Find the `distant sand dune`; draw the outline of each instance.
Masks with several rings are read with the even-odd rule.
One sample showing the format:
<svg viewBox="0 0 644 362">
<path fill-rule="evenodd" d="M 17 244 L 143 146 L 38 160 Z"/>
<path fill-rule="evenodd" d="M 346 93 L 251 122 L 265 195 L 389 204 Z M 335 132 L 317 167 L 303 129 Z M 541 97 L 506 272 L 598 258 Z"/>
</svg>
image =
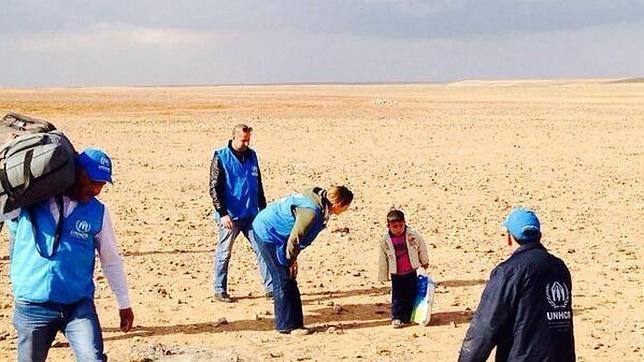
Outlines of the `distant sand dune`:
<svg viewBox="0 0 644 362">
<path fill-rule="evenodd" d="M 614 80 L 606 82 L 606 83 L 611 84 L 623 84 L 640 83 L 644 83 L 644 77 L 636 77 L 634 78 L 627 78 L 616 80 Z"/>
<path fill-rule="evenodd" d="M 448 83 L 451 86 L 523 86 L 554 85 L 577 84 L 601 84 L 616 81 L 613 79 L 609 80 L 603 79 L 523 79 L 477 80 L 474 79 L 470 80 L 465 80 Z"/>
</svg>

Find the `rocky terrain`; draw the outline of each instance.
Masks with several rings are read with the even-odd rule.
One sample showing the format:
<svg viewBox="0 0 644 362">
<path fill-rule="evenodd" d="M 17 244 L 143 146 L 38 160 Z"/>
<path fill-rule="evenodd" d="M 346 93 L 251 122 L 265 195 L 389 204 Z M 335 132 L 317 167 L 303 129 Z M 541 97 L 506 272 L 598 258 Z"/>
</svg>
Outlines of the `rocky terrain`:
<svg viewBox="0 0 644 362">
<path fill-rule="evenodd" d="M 468 82 L 440 85 L 294 86 L 135 88 L 0 89 L 0 113 L 16 111 L 49 119 L 66 132 L 79 149 L 91 145 L 103 147 L 113 156 L 116 182 L 100 195 L 112 213 L 129 280 L 136 322 L 132 332 L 120 333 L 116 303 L 98 267 L 96 300 L 110 361 L 380 360 L 435 361 L 455 360 L 470 319 L 491 269 L 510 254 L 500 224 L 510 208 L 519 205 L 535 208 L 542 220 L 545 246 L 567 262 L 573 276 L 573 300 L 577 355 L 580 361 L 638 361 L 644 359 L 643 235 L 644 211 L 644 83 L 597 81 L 505 82 Z M 230 268 L 229 291 L 239 301 L 224 305 L 212 299 L 212 265 L 215 240 L 208 180 L 212 150 L 226 143 L 234 123 L 246 122 L 255 128 L 252 146 L 258 153 L 268 200 L 314 185 L 345 184 L 357 194 L 348 212 L 332 219 L 327 230 L 301 255 L 299 281 L 303 296 L 306 322 L 316 333 L 300 337 L 280 335 L 273 331 L 272 303 L 263 297 L 255 259 L 245 238 L 238 238 Z M 394 331 L 389 322 L 389 285 L 376 282 L 378 237 L 385 231 L 384 216 L 393 204 L 407 213 L 409 224 L 423 233 L 430 249 L 431 273 L 438 282 L 432 321 L 428 327 L 412 326 Z M 0 360 L 14 360 L 16 344 L 11 318 L 13 312 L 6 233 L 2 234 L 0 251 Z M 49 354 L 52 361 L 73 360 L 72 352 L 61 334 Z"/>
</svg>

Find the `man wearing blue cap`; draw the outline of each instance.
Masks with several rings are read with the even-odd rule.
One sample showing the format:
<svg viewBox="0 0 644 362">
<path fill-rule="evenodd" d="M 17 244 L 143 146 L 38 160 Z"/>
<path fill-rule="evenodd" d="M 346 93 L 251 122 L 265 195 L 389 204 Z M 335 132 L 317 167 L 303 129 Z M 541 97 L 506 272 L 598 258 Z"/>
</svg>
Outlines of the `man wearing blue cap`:
<svg viewBox="0 0 644 362">
<path fill-rule="evenodd" d="M 79 361 L 105 361 L 101 329 L 94 303 L 94 281 L 95 253 L 98 252 L 103 272 L 117 300 L 121 330 L 126 332 L 131 329 L 134 317 L 130 304 L 123 263 L 118 250 L 111 218 L 106 206 L 96 198 L 106 183 L 112 183 L 112 163 L 108 155 L 100 149 L 88 148 L 76 157 L 76 182 L 69 191 L 34 205 L 20 209 L 17 217 L 7 223 L 10 236 L 14 244 L 11 253 L 10 273 L 15 303 L 13 323 L 18 335 L 18 361 L 45 361 L 50 347 L 58 331 L 65 335 Z"/>
<path fill-rule="evenodd" d="M 517 208 L 510 213 L 503 224 L 507 231 L 509 245 L 515 245 L 515 250 L 511 257 L 496 267 L 491 274 L 461 347 L 459 361 L 485 361 L 496 346 L 496 361 L 575 361 L 573 327 L 572 288 L 570 272 L 563 261 L 549 253 L 540 242 L 541 236 L 540 223 L 535 213 L 529 209 Z"/>
</svg>

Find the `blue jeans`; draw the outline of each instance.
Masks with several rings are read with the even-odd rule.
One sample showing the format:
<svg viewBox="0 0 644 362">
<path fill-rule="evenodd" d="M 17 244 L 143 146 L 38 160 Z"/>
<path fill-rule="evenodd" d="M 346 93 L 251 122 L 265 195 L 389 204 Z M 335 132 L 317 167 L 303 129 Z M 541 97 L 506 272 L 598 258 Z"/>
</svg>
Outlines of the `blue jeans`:
<svg viewBox="0 0 644 362">
<path fill-rule="evenodd" d="M 13 323 L 18 335 L 18 362 L 45 361 L 50 347 L 58 331 L 64 334 L 75 354 L 77 361 L 106 361 L 107 357 L 103 352 L 103 338 L 93 299 L 84 299 L 74 304 L 42 303 L 35 303 L 19 301 L 15 301 L 15 308 Z"/>
<path fill-rule="evenodd" d="M 233 243 L 241 231 L 250 242 L 251 246 L 257 257 L 260 271 L 266 293 L 272 293 L 273 289 L 273 285 L 271 277 L 267 270 L 266 265 L 261 257 L 253 240 L 249 235 L 252 225 L 252 219 L 241 219 L 233 221 L 233 226 L 231 230 L 224 227 L 215 215 L 219 236 L 218 243 L 215 250 L 214 263 L 214 289 L 215 293 L 222 293 L 227 292 L 228 269 Z"/>
<path fill-rule="evenodd" d="M 296 279 L 291 279 L 288 267 L 280 264 L 277 259 L 276 252 L 276 245 L 265 242 L 257 238 L 251 230 L 251 238 L 255 239 L 256 244 L 263 259 L 266 264 L 273 281 L 273 289 L 275 324 L 277 330 L 285 332 L 304 327 L 302 303 L 300 293 Z"/>
</svg>

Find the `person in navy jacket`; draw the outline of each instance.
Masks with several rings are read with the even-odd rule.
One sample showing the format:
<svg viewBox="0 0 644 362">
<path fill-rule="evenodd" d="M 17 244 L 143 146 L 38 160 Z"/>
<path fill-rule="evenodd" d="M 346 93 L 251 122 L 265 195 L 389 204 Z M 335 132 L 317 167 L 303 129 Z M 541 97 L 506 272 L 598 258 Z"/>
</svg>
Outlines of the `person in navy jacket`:
<svg viewBox="0 0 644 362">
<path fill-rule="evenodd" d="M 504 223 L 508 237 L 508 244 L 518 246 L 510 258 L 500 264 L 492 271 L 460 350 L 459 361 L 485 361 L 496 346 L 496 361 L 575 361 L 575 352 L 573 330 L 572 288 L 570 272 L 562 260 L 550 254 L 541 243 L 540 223 L 534 211 L 523 208 L 516 208 L 510 213 Z"/>
<path fill-rule="evenodd" d="M 12 243 L 10 271 L 15 307 L 13 323 L 17 331 L 18 362 L 45 361 L 50 347 L 57 333 L 62 332 L 70 343 L 78 361 L 105 361 L 107 358 L 103 351 L 103 340 L 99 321 L 94 302 L 95 285 L 94 281 L 95 255 L 98 254 L 103 271 L 110 287 L 114 293 L 118 304 L 121 330 L 126 332 L 131 329 L 134 318 L 130 303 L 122 258 L 119 254 L 111 218 L 106 205 L 96 198 L 106 183 L 112 183 L 112 161 L 105 152 L 96 148 L 88 148 L 76 157 L 76 182 L 69 191 L 33 205 L 19 209 L 7 224 Z"/>
</svg>

